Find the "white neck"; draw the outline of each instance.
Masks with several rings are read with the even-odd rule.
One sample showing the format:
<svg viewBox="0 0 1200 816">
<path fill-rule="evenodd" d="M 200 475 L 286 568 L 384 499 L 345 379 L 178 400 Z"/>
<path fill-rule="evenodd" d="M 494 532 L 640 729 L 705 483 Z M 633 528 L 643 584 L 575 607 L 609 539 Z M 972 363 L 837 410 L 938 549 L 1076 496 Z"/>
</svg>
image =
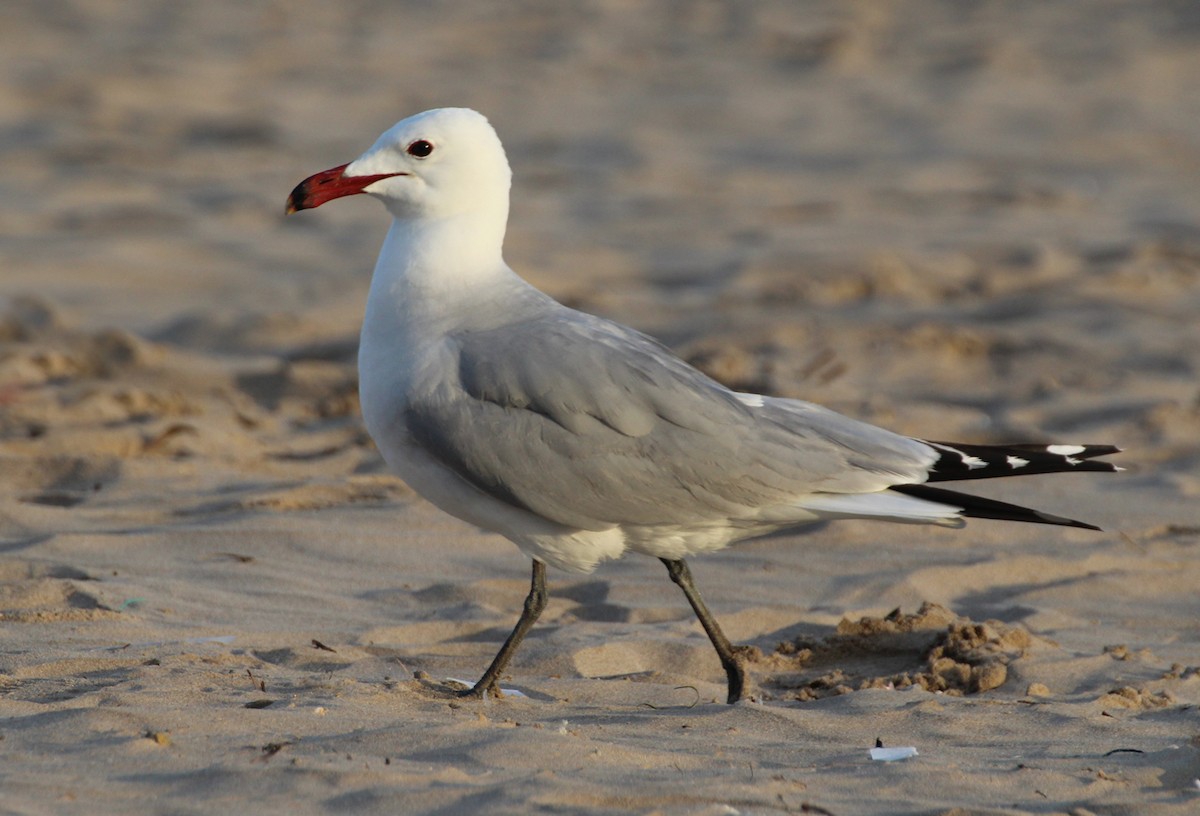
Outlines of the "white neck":
<svg viewBox="0 0 1200 816">
<path fill-rule="evenodd" d="M 450 329 L 467 301 L 476 301 L 485 293 L 520 280 L 504 263 L 501 252 L 505 228 L 504 213 L 474 211 L 439 219 L 395 219 L 386 237 L 373 274 L 363 329 L 363 343 L 389 335 L 396 342 L 396 334 L 428 338 Z"/>
<path fill-rule="evenodd" d="M 375 270 L 375 280 L 388 279 L 390 286 L 401 286 L 418 296 L 430 296 L 445 292 L 455 292 L 479 282 L 478 277 L 494 274 L 498 268 L 503 268 L 502 247 L 505 230 L 505 213 L 471 211 L 440 218 L 395 218 L 384 241 Z"/>
</svg>

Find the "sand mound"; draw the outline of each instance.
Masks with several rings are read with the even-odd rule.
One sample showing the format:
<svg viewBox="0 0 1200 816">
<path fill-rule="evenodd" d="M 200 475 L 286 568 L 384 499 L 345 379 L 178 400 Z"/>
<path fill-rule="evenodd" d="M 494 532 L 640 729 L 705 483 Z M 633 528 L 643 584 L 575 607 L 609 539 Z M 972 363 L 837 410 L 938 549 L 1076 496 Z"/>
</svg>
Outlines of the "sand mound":
<svg viewBox="0 0 1200 816">
<path fill-rule="evenodd" d="M 769 684 L 783 699 L 810 700 L 871 688 L 907 688 L 915 685 L 927 691 L 961 695 L 978 693 L 1000 687 L 1007 680 L 1009 663 L 1020 658 L 1033 640 L 1026 630 L 996 621 L 977 623 L 955 615 L 938 604 L 924 603 L 916 613 L 904 614 L 898 608 L 884 617 L 863 617 L 856 621 L 842 620 L 834 635 L 815 641 L 799 639 L 781 643 L 766 661 L 774 672 L 796 673 L 794 677 L 773 676 Z"/>
</svg>

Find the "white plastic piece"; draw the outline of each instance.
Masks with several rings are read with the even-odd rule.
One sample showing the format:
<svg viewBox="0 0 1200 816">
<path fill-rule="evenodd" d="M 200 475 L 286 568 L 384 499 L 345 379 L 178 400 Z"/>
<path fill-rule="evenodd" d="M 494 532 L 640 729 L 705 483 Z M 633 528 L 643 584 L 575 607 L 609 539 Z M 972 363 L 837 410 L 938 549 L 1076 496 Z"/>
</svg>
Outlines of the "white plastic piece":
<svg viewBox="0 0 1200 816">
<path fill-rule="evenodd" d="M 876 761 L 891 762 L 907 759 L 918 755 L 917 749 L 913 746 L 904 746 L 902 747 L 878 747 L 870 749 L 870 755 L 871 759 Z"/>
</svg>

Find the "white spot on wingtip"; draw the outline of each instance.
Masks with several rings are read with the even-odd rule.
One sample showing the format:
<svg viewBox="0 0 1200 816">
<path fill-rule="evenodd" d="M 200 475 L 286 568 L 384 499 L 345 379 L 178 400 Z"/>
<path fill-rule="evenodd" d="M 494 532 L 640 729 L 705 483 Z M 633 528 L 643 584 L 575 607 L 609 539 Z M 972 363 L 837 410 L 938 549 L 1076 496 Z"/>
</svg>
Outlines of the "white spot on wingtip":
<svg viewBox="0 0 1200 816">
<path fill-rule="evenodd" d="M 948 445 L 936 443 L 927 443 L 938 449 L 944 450 L 959 456 L 964 466 L 971 470 L 988 467 L 988 462 L 982 459 L 970 455 Z"/>
<path fill-rule="evenodd" d="M 1010 468 L 1015 469 L 1023 467 L 1029 464 L 1028 460 L 1012 455 L 1007 455 L 1006 461 Z"/>
<path fill-rule="evenodd" d="M 734 392 L 734 396 L 743 404 L 749 407 L 762 407 L 764 403 L 764 398 L 762 395 L 742 392 Z"/>
<path fill-rule="evenodd" d="M 1084 452 L 1086 448 L 1080 445 L 1065 445 L 1058 444 L 1046 446 L 1046 451 L 1051 454 L 1068 457 Z M 1072 462 L 1074 465 L 1076 462 Z"/>
</svg>

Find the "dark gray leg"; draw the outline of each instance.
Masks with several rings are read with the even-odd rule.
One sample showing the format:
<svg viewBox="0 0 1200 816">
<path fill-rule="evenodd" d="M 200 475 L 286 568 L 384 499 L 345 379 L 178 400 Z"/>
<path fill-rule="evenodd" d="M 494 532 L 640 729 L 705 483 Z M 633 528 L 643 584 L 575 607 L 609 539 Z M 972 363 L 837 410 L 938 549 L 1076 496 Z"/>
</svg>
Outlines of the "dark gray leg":
<svg viewBox="0 0 1200 816">
<path fill-rule="evenodd" d="M 548 599 L 545 582 L 545 564 L 535 559 L 532 564 L 531 589 L 525 600 L 523 610 L 513 630 L 482 677 L 472 689 L 463 693 L 463 696 L 483 697 L 489 693 L 493 696 L 499 696 L 498 680 L 518 647 L 545 608 Z"/>
<path fill-rule="evenodd" d="M 735 650 L 706 606 L 694 585 L 690 571 L 685 561 L 681 559 L 675 560 L 660 558 L 666 567 L 673 582 L 681 588 L 715 649 L 727 675 L 728 683 L 727 703 L 731 704 L 737 702 L 742 698 L 745 685 L 745 671 L 735 655 Z"/>
</svg>

